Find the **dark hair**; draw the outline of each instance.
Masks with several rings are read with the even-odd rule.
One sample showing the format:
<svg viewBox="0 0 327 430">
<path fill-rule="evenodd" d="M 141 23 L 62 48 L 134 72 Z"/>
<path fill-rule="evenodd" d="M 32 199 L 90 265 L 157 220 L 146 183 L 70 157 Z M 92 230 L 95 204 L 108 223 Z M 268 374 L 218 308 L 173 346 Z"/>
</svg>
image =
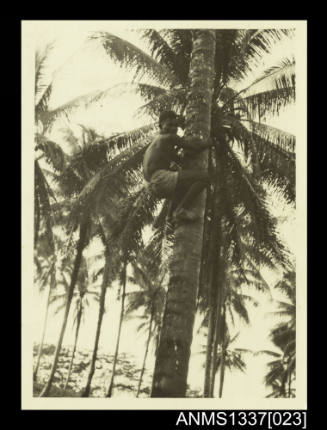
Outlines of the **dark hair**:
<svg viewBox="0 0 327 430">
<path fill-rule="evenodd" d="M 159 128 L 163 122 L 168 119 L 178 119 L 178 117 L 176 113 L 172 111 L 164 111 L 160 113 L 159 120 Z"/>
</svg>

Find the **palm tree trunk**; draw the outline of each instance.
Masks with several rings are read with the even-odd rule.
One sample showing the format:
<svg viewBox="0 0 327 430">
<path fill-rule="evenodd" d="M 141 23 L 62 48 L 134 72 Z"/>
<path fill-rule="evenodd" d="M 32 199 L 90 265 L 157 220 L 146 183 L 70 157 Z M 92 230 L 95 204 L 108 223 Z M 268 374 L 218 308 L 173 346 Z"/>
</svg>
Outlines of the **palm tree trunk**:
<svg viewBox="0 0 327 430">
<path fill-rule="evenodd" d="M 288 385 L 288 397 L 291 398 L 291 387 L 292 377 L 292 373 L 290 370 L 289 374 Z"/>
<path fill-rule="evenodd" d="M 124 314 L 125 292 L 126 294 L 126 263 L 124 263 L 123 276 L 123 283 L 122 287 L 123 287 L 122 295 L 121 308 L 119 324 L 118 332 L 117 336 L 116 347 L 113 364 L 111 379 L 108 391 L 106 397 L 112 397 L 114 385 L 115 371 L 117 363 L 118 357 L 120 340 L 122 325 Z"/>
<path fill-rule="evenodd" d="M 225 369 L 226 341 L 225 339 L 226 335 L 226 305 L 225 303 L 223 307 L 222 324 L 222 338 L 221 342 L 222 350 L 221 354 L 222 354 L 221 360 L 220 375 L 219 396 L 220 399 L 222 396 L 224 380 L 225 373 Z"/>
<path fill-rule="evenodd" d="M 190 223 L 182 223 L 175 228 L 175 242 L 171 264 L 167 300 L 159 346 L 155 365 L 153 387 L 151 397 L 186 397 L 188 370 L 195 317 L 201 259 L 205 203 L 205 193 L 203 192 L 195 199 L 193 209 L 198 215 L 198 219 Z M 194 30 L 193 35 L 193 41 L 192 58 L 190 68 L 190 91 L 188 95 L 186 114 L 186 135 L 207 139 L 210 135 L 211 108 L 213 88 L 215 45 L 215 32 L 211 30 Z M 208 163 L 208 151 L 203 151 L 185 161 L 183 168 L 206 171 Z"/>
<path fill-rule="evenodd" d="M 218 369 L 217 364 L 218 345 L 221 343 L 221 320 L 222 322 L 221 316 L 222 296 L 222 292 L 223 291 L 219 290 L 217 295 L 216 310 L 217 315 L 216 316 L 216 324 L 214 332 L 213 351 L 213 355 L 210 376 L 209 397 L 214 397 L 214 393 L 216 374 Z"/>
<path fill-rule="evenodd" d="M 142 368 L 139 380 L 137 392 L 136 397 L 139 397 L 141 387 L 143 376 L 145 369 L 146 362 L 149 346 L 152 334 L 152 331 L 153 315 L 154 317 L 153 312 L 152 310 L 149 325 L 149 329 L 145 352 L 144 357 Z"/>
<path fill-rule="evenodd" d="M 66 305 L 62 325 L 59 336 L 56 349 L 50 374 L 48 381 L 40 394 L 40 397 L 47 397 L 50 391 L 52 385 L 53 379 L 57 366 L 60 352 L 67 323 L 70 307 L 74 291 L 75 286 L 77 281 L 79 269 L 80 268 L 83 250 L 85 245 L 87 229 L 87 221 L 84 221 L 80 227 L 79 241 L 78 242 L 76 256 L 70 284 L 67 295 Z"/>
<path fill-rule="evenodd" d="M 212 196 L 212 221 L 210 227 L 210 238 L 209 247 L 207 258 L 211 275 L 209 278 L 210 293 L 209 308 L 209 322 L 207 342 L 206 355 L 205 377 L 204 386 L 204 397 L 213 397 L 212 386 L 215 375 L 217 344 L 218 339 L 217 334 L 219 327 L 218 317 L 220 312 L 220 302 L 221 286 L 219 281 L 221 268 L 220 267 L 222 260 L 220 256 L 221 230 L 220 188 L 220 164 L 216 155 L 216 178 L 214 192 Z"/>
<path fill-rule="evenodd" d="M 214 330 L 215 322 L 215 312 L 213 307 L 211 303 L 209 311 L 209 320 L 207 340 L 206 351 L 205 373 L 203 397 L 207 398 L 209 397 L 210 383 L 210 376 L 212 363 L 213 349 Z"/>
<path fill-rule="evenodd" d="M 38 194 L 36 194 L 35 199 L 35 209 L 36 215 L 34 231 L 34 248 L 36 248 L 38 240 L 39 235 L 40 223 L 40 203 Z"/>
<path fill-rule="evenodd" d="M 33 374 L 33 380 L 36 381 L 40 360 L 42 353 L 45 336 L 48 318 L 48 314 L 50 302 L 51 293 L 53 290 L 55 286 L 55 267 L 53 262 L 51 269 L 51 280 L 49 285 L 48 292 L 46 307 L 44 319 L 43 328 L 40 345 L 39 346 L 37 360 L 35 368 Z"/>
<path fill-rule="evenodd" d="M 216 247 L 211 254 L 215 256 L 215 263 L 211 267 L 212 274 L 210 279 L 211 293 L 209 308 L 209 321 L 207 341 L 206 352 L 205 378 L 204 383 L 204 397 L 212 397 L 212 392 L 211 388 L 212 382 L 212 374 L 216 374 L 213 371 L 216 365 L 216 352 L 218 339 L 217 334 L 218 329 L 219 325 L 218 319 L 219 309 L 219 286 L 217 280 L 218 264 L 217 266 L 218 257 L 217 252 L 218 246 L 218 237 L 214 234 L 213 240 L 216 245 Z"/>
<path fill-rule="evenodd" d="M 78 311 L 76 324 L 76 328 L 74 344 L 72 355 L 70 363 L 66 380 L 65 385 L 63 391 L 63 396 L 65 395 L 68 384 L 70 377 L 72 369 L 74 359 L 77 343 L 80 327 L 81 319 L 83 310 L 82 305 Z"/>
<path fill-rule="evenodd" d="M 99 301 L 99 309 L 97 325 L 95 339 L 92 356 L 87 382 L 86 386 L 83 392 L 81 397 L 89 397 L 91 386 L 92 380 L 95 370 L 95 365 L 96 361 L 99 342 L 103 317 L 105 309 L 105 301 L 107 289 L 109 278 L 110 258 L 108 253 L 106 251 L 105 258 L 105 264 L 103 277 L 100 296 Z"/>
</svg>

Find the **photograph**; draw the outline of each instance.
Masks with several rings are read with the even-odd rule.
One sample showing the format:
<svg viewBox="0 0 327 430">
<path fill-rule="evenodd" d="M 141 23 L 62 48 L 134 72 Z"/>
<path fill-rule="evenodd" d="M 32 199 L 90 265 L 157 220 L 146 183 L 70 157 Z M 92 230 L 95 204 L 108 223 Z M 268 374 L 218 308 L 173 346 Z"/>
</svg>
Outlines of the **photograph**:
<svg viewBox="0 0 327 430">
<path fill-rule="evenodd" d="M 22 78 L 22 287 L 22 409 L 307 409 L 306 165 L 307 161 L 306 108 L 307 22 L 299 20 L 180 21 L 112 20 L 22 20 Z"/>
</svg>

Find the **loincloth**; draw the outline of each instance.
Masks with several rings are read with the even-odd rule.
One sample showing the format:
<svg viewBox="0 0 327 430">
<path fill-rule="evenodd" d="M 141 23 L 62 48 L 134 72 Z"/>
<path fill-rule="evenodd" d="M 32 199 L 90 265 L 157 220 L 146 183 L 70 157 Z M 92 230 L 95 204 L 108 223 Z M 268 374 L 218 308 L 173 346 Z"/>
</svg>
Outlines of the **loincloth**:
<svg viewBox="0 0 327 430">
<path fill-rule="evenodd" d="M 153 192 L 157 197 L 162 198 L 169 198 L 173 197 L 176 188 L 178 177 L 178 171 L 173 171 L 161 169 L 155 172 L 151 177 L 150 182 L 150 186 Z"/>
</svg>

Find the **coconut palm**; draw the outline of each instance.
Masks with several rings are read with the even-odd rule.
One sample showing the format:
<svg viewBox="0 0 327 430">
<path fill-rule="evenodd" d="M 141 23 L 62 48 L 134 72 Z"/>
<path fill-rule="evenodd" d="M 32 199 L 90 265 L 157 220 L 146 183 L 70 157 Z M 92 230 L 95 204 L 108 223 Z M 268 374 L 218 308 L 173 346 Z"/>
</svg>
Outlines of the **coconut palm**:
<svg viewBox="0 0 327 430">
<path fill-rule="evenodd" d="M 99 234 L 102 227 L 106 236 L 111 238 L 110 247 L 115 243 L 116 239 L 125 233 L 129 243 L 140 236 L 140 230 L 133 231 L 128 235 L 126 228 L 132 228 L 128 223 L 123 224 L 124 214 L 139 210 L 138 202 L 143 202 L 144 197 L 139 190 L 130 195 L 127 187 L 135 187 L 140 178 L 135 169 L 140 163 L 146 146 L 144 142 L 121 151 L 115 156 L 117 147 L 123 143 L 125 147 L 130 138 L 137 139 L 142 137 L 142 132 L 125 134 L 121 136 L 113 136 L 107 139 L 97 135 L 92 131 L 84 128 L 83 143 L 70 155 L 65 154 L 67 162 L 58 175 L 52 174 L 57 185 L 57 193 L 61 199 L 52 208 L 58 221 L 65 226 L 69 238 L 68 243 L 68 248 L 72 249 L 71 241 L 75 230 L 80 227 L 80 246 L 76 255 L 77 272 L 79 266 L 81 253 L 86 245 L 94 235 Z M 72 292 L 75 287 L 76 279 L 72 278 L 70 294 L 66 303 L 66 309 L 58 343 L 58 350 L 60 350 L 71 302 Z M 48 385 L 51 385 L 51 377 L 54 373 L 58 358 L 59 352 L 55 354 L 53 366 Z M 67 135 L 76 147 L 76 141 L 72 139 L 71 133 Z M 147 217 L 143 217 L 141 221 L 142 227 L 146 221 Z M 42 396 L 47 394 L 49 390 L 46 386 Z M 134 240 L 131 246 L 136 245 Z M 123 213 L 118 213 L 119 208 Z M 125 242 L 122 238 L 121 243 Z"/>
<path fill-rule="evenodd" d="M 204 314 L 204 318 L 202 323 L 202 327 L 209 327 L 207 338 L 207 344 L 204 385 L 204 397 L 213 397 L 214 386 L 217 369 L 214 364 L 218 359 L 218 350 L 222 348 L 226 337 L 227 318 L 234 327 L 237 317 L 246 324 L 250 323 L 247 304 L 258 306 L 257 302 L 251 295 L 245 294 L 241 291 L 245 282 L 248 287 L 254 287 L 260 291 L 266 291 L 267 287 L 260 275 L 256 270 L 242 270 L 238 267 L 229 266 L 227 260 L 220 261 L 220 273 L 224 273 L 224 280 L 218 293 L 215 297 L 216 301 L 208 299 L 205 295 L 202 297 L 199 308 Z"/>
<path fill-rule="evenodd" d="M 288 301 L 277 301 L 277 310 L 269 314 L 282 318 L 282 321 L 278 323 L 271 329 L 270 338 L 274 346 L 278 348 L 280 352 L 272 351 L 259 351 L 259 353 L 274 357 L 274 360 L 267 363 L 268 371 L 265 377 L 265 384 L 274 390 L 267 397 L 294 397 L 294 390 L 291 386 L 295 380 L 296 346 L 296 320 L 295 271 L 291 269 L 284 273 L 283 277 L 274 287 L 284 294 Z"/>
<path fill-rule="evenodd" d="M 188 366 L 196 306 L 199 273 L 200 269 L 203 226 L 203 219 L 205 203 L 205 197 L 203 192 L 194 204 L 194 208 L 198 216 L 197 221 L 190 224 L 181 223 L 175 230 L 175 243 L 174 252 L 170 266 L 170 279 L 166 304 L 155 367 L 153 385 L 151 397 L 182 397 L 186 394 Z M 192 58 L 190 69 L 190 91 L 186 114 L 186 134 L 206 139 L 210 134 L 210 119 L 213 85 L 214 69 L 215 35 L 214 31 L 194 31 Z M 183 167 L 196 170 L 207 170 L 207 151 L 199 154 L 186 162 Z M 199 96 L 201 100 L 201 106 L 199 102 Z"/>
<path fill-rule="evenodd" d="M 258 181 L 262 179 L 270 180 L 276 186 L 281 187 L 288 198 L 294 198 L 294 136 L 271 128 L 261 122 L 262 118 L 270 112 L 275 112 L 283 105 L 295 99 L 294 63 L 285 61 L 274 69 L 270 69 L 251 85 L 240 91 L 233 89 L 234 83 L 240 81 L 249 69 L 251 60 L 260 58 L 263 52 L 269 52 L 273 40 L 278 39 L 289 32 L 273 30 L 216 30 L 215 69 L 211 135 L 219 141 L 220 147 L 219 161 L 222 167 L 217 174 L 225 185 L 216 193 L 215 206 L 219 200 L 224 202 L 222 214 L 216 214 L 216 222 L 221 222 L 223 215 L 227 218 L 227 223 L 233 233 L 232 238 L 235 253 L 241 255 L 243 246 L 238 237 L 239 225 L 235 222 L 234 208 L 238 206 L 244 213 L 243 219 L 249 218 L 254 237 L 248 246 L 266 249 L 266 257 L 280 263 L 285 258 L 275 232 L 275 225 L 266 208 L 264 192 Z M 115 60 L 135 69 L 135 78 L 146 76 L 152 79 L 153 86 L 140 81 L 133 85 L 147 100 L 142 110 L 154 114 L 165 108 L 173 108 L 183 114 L 186 104 L 185 94 L 189 92 L 191 80 L 188 79 L 192 45 L 192 32 L 185 30 L 165 30 L 161 32 L 146 30 L 143 35 L 149 42 L 151 55 L 146 54 L 136 47 L 108 33 L 100 33 L 94 37 L 99 39 L 110 56 Z M 243 161 L 238 155 L 239 144 L 243 153 Z M 222 200 L 223 193 L 228 196 L 228 200 Z M 250 166 L 243 165 L 248 159 Z"/>
<path fill-rule="evenodd" d="M 246 364 L 244 360 L 244 355 L 253 353 L 250 350 L 242 348 L 232 348 L 233 341 L 234 343 L 240 334 L 238 333 L 232 337 L 227 332 L 225 335 L 224 340 L 219 350 L 217 355 L 216 368 L 216 372 L 220 369 L 220 382 L 219 386 L 218 397 L 222 397 L 224 383 L 225 377 L 225 372 L 226 368 L 231 372 L 238 370 L 244 373 L 246 370 Z"/>
</svg>

